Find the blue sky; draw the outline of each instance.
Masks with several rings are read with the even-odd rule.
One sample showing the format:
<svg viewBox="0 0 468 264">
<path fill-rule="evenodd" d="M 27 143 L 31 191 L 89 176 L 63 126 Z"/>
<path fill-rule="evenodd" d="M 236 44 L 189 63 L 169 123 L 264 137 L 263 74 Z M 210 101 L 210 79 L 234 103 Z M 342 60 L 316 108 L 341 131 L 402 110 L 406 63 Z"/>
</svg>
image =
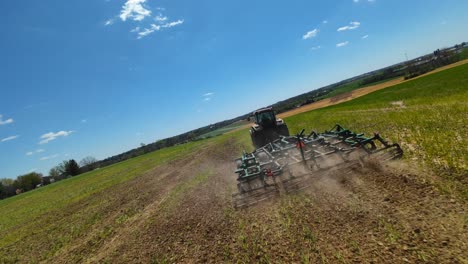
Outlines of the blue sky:
<svg viewBox="0 0 468 264">
<path fill-rule="evenodd" d="M 156 140 L 246 113 L 259 107 L 350 77 L 404 60 L 406 55 L 413 58 L 439 48 L 467 41 L 468 1 L 396 0 L 283 1 L 153 0 L 42 0 L 0 1 L 0 81 L 0 178 L 12 178 L 33 170 L 47 174 L 49 169 L 63 160 L 73 158 L 78 161 L 88 155 L 102 159 Z"/>
</svg>

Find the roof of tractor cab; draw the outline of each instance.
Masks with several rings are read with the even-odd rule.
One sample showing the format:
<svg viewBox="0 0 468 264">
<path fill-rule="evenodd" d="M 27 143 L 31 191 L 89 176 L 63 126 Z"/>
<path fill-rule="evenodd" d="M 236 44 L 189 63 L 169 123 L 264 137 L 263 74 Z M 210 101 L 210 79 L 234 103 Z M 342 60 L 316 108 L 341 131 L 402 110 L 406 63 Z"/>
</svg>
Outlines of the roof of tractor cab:
<svg viewBox="0 0 468 264">
<path fill-rule="evenodd" d="M 259 114 L 261 113 L 273 111 L 272 107 L 264 107 L 266 108 L 262 108 L 257 110 L 253 112 L 253 115 Z"/>
</svg>

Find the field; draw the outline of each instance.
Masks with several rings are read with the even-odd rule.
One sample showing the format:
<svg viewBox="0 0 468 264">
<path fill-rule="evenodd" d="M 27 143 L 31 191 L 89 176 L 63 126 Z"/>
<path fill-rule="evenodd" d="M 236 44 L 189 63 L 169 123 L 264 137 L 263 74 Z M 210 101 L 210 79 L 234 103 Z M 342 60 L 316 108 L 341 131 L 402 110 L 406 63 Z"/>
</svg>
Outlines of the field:
<svg viewBox="0 0 468 264">
<path fill-rule="evenodd" d="M 249 122 L 244 120 L 240 120 L 242 121 L 238 121 L 232 124 L 215 130 L 208 133 L 202 135 L 197 138 L 198 139 L 205 139 L 221 135 L 228 132 L 244 127 L 249 124 Z"/>
<path fill-rule="evenodd" d="M 205 262 L 316 263 L 468 263 L 467 167 L 468 63 L 371 93 L 347 102 L 287 117 L 291 133 L 304 128 L 322 131 L 338 123 L 353 130 L 369 133 L 377 131 L 390 140 L 401 143 L 406 155 L 403 160 L 385 164 L 370 162 L 364 167 L 357 167 L 345 174 L 334 173 L 321 178 L 308 190 L 300 194 L 283 197 L 243 210 L 232 210 L 230 194 L 236 190 L 235 160 L 243 149 L 251 150 L 248 133 L 245 129 L 151 153 L 44 187 L 0 202 L 0 263 L 82 263 L 126 263 L 133 262 L 154 263 Z"/>
</svg>

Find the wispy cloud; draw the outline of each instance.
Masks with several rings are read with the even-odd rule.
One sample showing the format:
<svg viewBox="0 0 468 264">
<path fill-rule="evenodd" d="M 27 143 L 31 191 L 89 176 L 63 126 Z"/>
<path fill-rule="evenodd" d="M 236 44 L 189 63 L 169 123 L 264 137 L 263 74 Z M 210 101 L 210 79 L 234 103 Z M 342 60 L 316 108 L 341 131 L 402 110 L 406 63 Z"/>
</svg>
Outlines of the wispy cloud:
<svg viewBox="0 0 468 264">
<path fill-rule="evenodd" d="M 370 2 L 371 3 L 377 1 L 375 0 L 361 0 L 363 1 L 359 0 L 353 0 L 354 3 L 365 2 Z"/>
<path fill-rule="evenodd" d="M 165 21 L 169 18 L 166 16 L 161 15 L 163 14 L 158 14 L 154 19 L 156 20 L 154 21 L 163 22 Z"/>
<path fill-rule="evenodd" d="M 30 151 L 25 154 L 28 156 L 30 156 L 35 154 L 36 153 L 41 153 L 45 151 L 44 149 L 38 149 L 34 151 Z"/>
<path fill-rule="evenodd" d="M 341 42 L 336 44 L 336 47 L 343 47 L 349 44 L 349 41 L 344 41 L 346 42 Z"/>
<path fill-rule="evenodd" d="M 328 20 L 323 20 L 322 22 L 323 24 L 327 24 L 328 22 Z"/>
<path fill-rule="evenodd" d="M 214 95 L 214 93 L 213 92 L 209 92 L 207 93 L 206 93 L 202 95 L 203 99 L 203 101 L 207 102 L 212 100 L 212 98 Z"/>
<path fill-rule="evenodd" d="M 87 119 L 83 119 L 82 118 L 81 123 L 87 123 Z"/>
<path fill-rule="evenodd" d="M 367 39 L 369 36 L 370 35 L 365 35 L 360 38 L 364 39 Z"/>
<path fill-rule="evenodd" d="M 57 154 L 56 154 L 49 156 L 41 157 L 39 160 L 43 161 L 53 159 L 58 157 L 59 155 Z"/>
<path fill-rule="evenodd" d="M 54 133 L 55 132 L 50 132 L 42 135 L 40 138 L 41 139 L 43 139 L 38 143 L 41 144 L 46 144 L 49 142 L 54 140 L 59 137 L 64 137 L 68 136 L 74 132 L 75 131 L 61 131 Z"/>
<path fill-rule="evenodd" d="M 159 31 L 161 28 L 161 26 L 155 24 L 151 24 L 151 26 L 150 28 L 146 28 L 143 30 L 139 32 L 137 32 L 138 36 L 137 38 L 140 39 L 154 32 L 155 31 Z"/>
<path fill-rule="evenodd" d="M 114 19 L 110 19 L 104 22 L 105 27 L 106 26 L 112 25 L 114 23 Z"/>
<path fill-rule="evenodd" d="M 119 16 L 122 21 L 127 21 L 125 20 L 130 19 L 134 21 L 141 21 L 147 17 L 151 15 L 151 10 L 147 9 L 144 5 L 146 2 L 146 0 L 127 0 L 127 1 L 122 7 L 122 9 Z"/>
<path fill-rule="evenodd" d="M 350 22 L 350 24 L 339 28 L 338 27 L 337 31 L 341 32 L 339 31 L 353 30 L 359 28 L 359 27 L 361 23 L 356 21 L 352 21 L 354 22 Z"/>
<path fill-rule="evenodd" d="M 302 38 L 305 40 L 308 39 L 315 37 L 316 37 L 319 31 L 318 29 L 314 29 L 310 31 L 309 31 L 304 34 Z"/>
<path fill-rule="evenodd" d="M 12 136 L 1 139 L 0 142 L 4 142 L 13 140 L 18 138 L 20 136 L 18 135 L 14 135 L 16 136 Z"/>
<path fill-rule="evenodd" d="M 321 46 L 313 46 L 315 47 L 311 47 L 310 50 L 316 50 L 321 49 Z"/>
<path fill-rule="evenodd" d="M 160 31 L 163 28 L 170 28 L 181 24 L 184 23 L 184 20 L 178 20 L 176 21 L 170 22 L 158 25 L 159 24 L 151 24 L 149 28 L 144 28 L 144 29 L 140 31 L 140 28 L 138 27 L 132 30 L 131 32 L 136 32 L 138 35 L 138 37 L 136 38 L 140 39 L 147 36 L 152 33 L 156 31 Z"/>
<path fill-rule="evenodd" d="M 170 28 L 184 23 L 184 20 L 180 20 L 179 18 L 179 20 L 167 23 L 162 25 L 161 27 L 166 28 Z"/>
<path fill-rule="evenodd" d="M 3 117 L 4 116 L 0 115 L 0 125 L 4 125 L 13 123 L 15 121 L 11 118 L 4 120 L 3 121 Z"/>
</svg>

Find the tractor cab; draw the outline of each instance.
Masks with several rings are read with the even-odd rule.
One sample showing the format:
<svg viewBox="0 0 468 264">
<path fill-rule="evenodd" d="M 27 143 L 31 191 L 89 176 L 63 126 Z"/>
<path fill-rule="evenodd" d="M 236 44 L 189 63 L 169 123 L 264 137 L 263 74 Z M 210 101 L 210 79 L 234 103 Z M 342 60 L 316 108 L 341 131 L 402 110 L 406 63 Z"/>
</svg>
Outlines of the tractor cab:
<svg viewBox="0 0 468 264">
<path fill-rule="evenodd" d="M 265 128 L 269 128 L 277 126 L 276 125 L 277 120 L 274 112 L 272 108 L 265 108 L 257 110 L 253 113 L 255 122 L 256 124 L 261 126 Z"/>
<path fill-rule="evenodd" d="M 281 136 L 289 136 L 289 131 L 287 126 L 285 122 L 281 119 L 276 117 L 275 113 L 271 107 L 266 107 L 253 112 L 252 116 L 254 119 L 255 124 L 251 127 L 250 131 L 252 142 L 255 148 L 259 148 L 277 139 Z"/>
</svg>

